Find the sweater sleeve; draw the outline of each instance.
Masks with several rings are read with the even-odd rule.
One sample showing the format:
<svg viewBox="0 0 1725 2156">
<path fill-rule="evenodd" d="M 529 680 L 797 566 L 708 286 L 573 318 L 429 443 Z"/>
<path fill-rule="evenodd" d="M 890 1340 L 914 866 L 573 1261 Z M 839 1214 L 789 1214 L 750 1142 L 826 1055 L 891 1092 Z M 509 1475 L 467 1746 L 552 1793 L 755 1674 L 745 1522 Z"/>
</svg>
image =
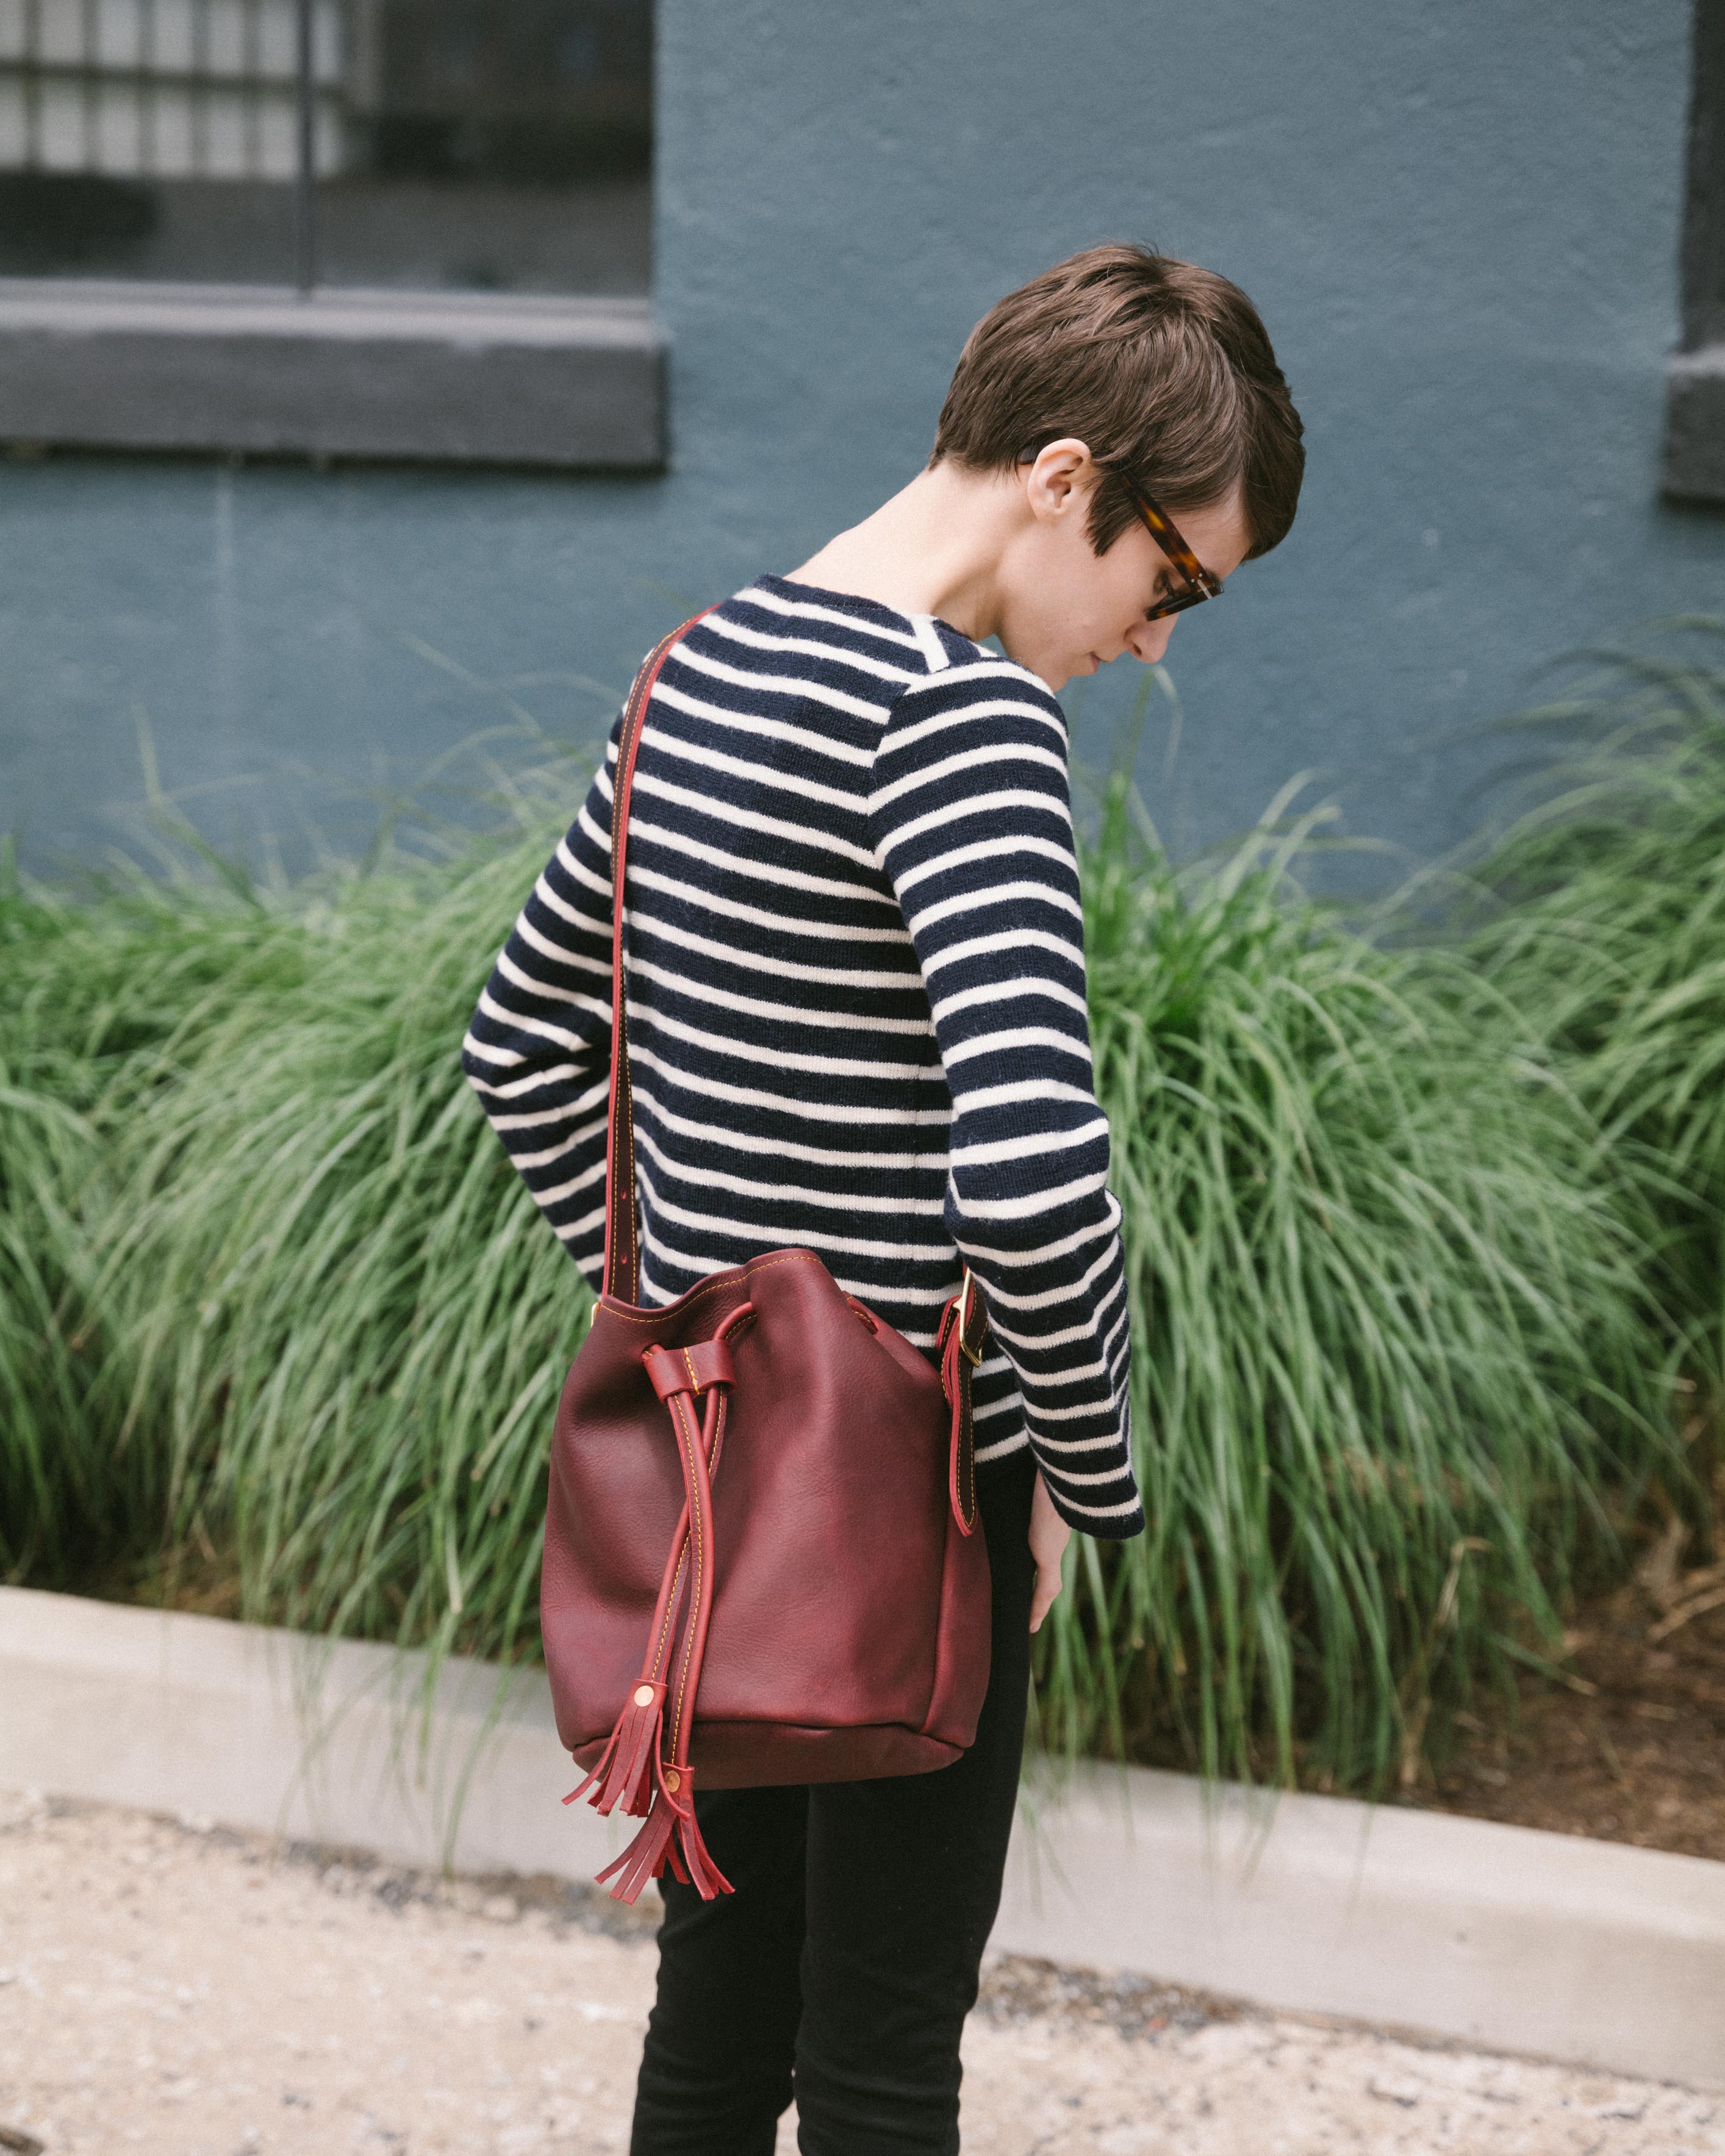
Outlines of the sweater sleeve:
<svg viewBox="0 0 1725 2156">
<path fill-rule="evenodd" d="M 530 893 L 482 994 L 462 1046 L 463 1069 L 495 1132 L 572 1260 L 597 1290 L 603 1285 L 605 1178 L 612 1024 L 611 773 L 615 762 L 619 719 L 584 805 Z"/>
<path fill-rule="evenodd" d="M 1095 1096 L 1088 1030 L 1082 913 L 1070 807 L 1065 719 L 1055 698 L 1022 668 L 984 656 L 916 681 L 896 700 L 875 752 L 870 808 L 872 842 L 896 892 L 928 991 L 953 1112 L 944 1218 L 960 1253 L 982 1286 L 996 1339 L 1017 1376 L 1029 1440 L 1057 1508 L 1070 1524 L 1101 1538 L 1127 1538 L 1144 1525 L 1131 1462 L 1127 1312 L 1117 1202 L 1108 1189 L 1109 1131 Z"/>
</svg>

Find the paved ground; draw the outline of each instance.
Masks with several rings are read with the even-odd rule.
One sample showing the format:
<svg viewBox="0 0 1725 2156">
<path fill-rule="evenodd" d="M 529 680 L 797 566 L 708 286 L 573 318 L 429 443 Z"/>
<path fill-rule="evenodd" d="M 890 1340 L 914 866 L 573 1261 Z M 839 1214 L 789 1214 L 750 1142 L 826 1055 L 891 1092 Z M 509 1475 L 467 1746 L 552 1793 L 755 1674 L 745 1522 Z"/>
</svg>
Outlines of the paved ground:
<svg viewBox="0 0 1725 2156">
<path fill-rule="evenodd" d="M 644 1925 L 552 1881 L 439 1881 L 364 1861 L 335 1864 L 254 1838 L 118 1810 L 0 1796 L 0 2148 L 68 2156 L 573 2156 L 624 2149 L 639 2030 L 650 1997 L 654 1952 Z M 965 2149 L 974 2156 L 1725 2156 L 1725 2097 L 1396 2040 L 1367 2030 L 1249 2013 L 1165 1989 L 1003 1961 L 966 2041 Z"/>
</svg>

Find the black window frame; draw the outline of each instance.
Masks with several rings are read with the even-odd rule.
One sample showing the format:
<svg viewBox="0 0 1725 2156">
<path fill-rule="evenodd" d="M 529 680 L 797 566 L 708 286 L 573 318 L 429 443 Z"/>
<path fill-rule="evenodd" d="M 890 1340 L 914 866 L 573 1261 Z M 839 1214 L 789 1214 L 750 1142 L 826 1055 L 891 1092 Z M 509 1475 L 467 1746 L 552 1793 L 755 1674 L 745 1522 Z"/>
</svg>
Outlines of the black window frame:
<svg viewBox="0 0 1725 2156">
<path fill-rule="evenodd" d="M 1725 0 L 1695 0 L 1692 21 L 1691 92 L 1686 145 L 1684 213 L 1680 255 L 1681 328 L 1680 345 L 1668 364 L 1663 490 L 1675 500 L 1725 503 Z"/>
</svg>

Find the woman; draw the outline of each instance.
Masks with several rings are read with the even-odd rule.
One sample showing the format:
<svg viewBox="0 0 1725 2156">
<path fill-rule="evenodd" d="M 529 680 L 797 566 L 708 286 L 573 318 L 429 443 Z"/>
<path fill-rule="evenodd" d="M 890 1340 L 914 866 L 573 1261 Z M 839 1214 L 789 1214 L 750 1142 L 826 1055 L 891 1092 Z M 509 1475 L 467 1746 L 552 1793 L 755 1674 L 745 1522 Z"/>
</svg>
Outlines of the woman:
<svg viewBox="0 0 1725 2156">
<path fill-rule="evenodd" d="M 1082 926 L 1060 688 L 1120 656 L 1159 660 L 1178 613 L 1216 595 L 1235 567 L 1278 544 L 1293 521 L 1303 465 L 1300 424 L 1259 317 L 1239 290 L 1211 273 L 1127 245 L 1079 254 L 1000 301 L 960 356 L 927 470 L 788 577 L 764 576 L 701 619 L 672 650 L 652 694 L 634 784 L 627 920 L 644 1303 L 668 1304 L 710 1272 L 787 1245 L 814 1249 L 850 1291 L 932 1355 L 937 1318 L 968 1263 L 986 1297 L 992 1332 L 974 1389 L 979 1497 L 993 1580 L 993 1674 L 973 1747 L 948 1768 L 871 1782 L 700 1794 L 701 1832 L 735 1893 L 710 1901 L 667 1879 L 658 1994 L 640 2068 L 634 2156 L 764 2156 L 794 2095 L 803 2151 L 840 2156 L 957 2149 L 958 2042 L 1000 1891 L 1023 1744 L 1029 1640 L 1058 1591 L 1070 1530 L 1121 1539 L 1143 1526 L 1131 1462 L 1127 1301 L 1106 1122 L 1095 1100 L 1088 1049 Z M 465 1044 L 467 1074 L 555 1232 L 595 1286 L 602 1266 L 612 935 L 608 844 L 608 763 L 520 916 Z"/>
</svg>

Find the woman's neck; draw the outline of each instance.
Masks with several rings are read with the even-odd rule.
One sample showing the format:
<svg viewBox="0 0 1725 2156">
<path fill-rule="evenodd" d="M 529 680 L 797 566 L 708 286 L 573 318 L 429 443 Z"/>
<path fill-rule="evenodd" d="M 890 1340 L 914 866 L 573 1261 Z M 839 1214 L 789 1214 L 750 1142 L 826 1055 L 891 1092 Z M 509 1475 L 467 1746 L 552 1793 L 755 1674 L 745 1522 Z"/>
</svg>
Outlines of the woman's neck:
<svg viewBox="0 0 1725 2156">
<path fill-rule="evenodd" d="M 980 473 L 947 462 L 923 470 L 869 517 L 839 534 L 792 573 L 789 580 L 875 601 L 906 613 L 936 615 L 976 641 L 997 633 L 1000 623 L 1002 561 L 1024 516 L 1023 494 L 1009 474 Z"/>
</svg>

